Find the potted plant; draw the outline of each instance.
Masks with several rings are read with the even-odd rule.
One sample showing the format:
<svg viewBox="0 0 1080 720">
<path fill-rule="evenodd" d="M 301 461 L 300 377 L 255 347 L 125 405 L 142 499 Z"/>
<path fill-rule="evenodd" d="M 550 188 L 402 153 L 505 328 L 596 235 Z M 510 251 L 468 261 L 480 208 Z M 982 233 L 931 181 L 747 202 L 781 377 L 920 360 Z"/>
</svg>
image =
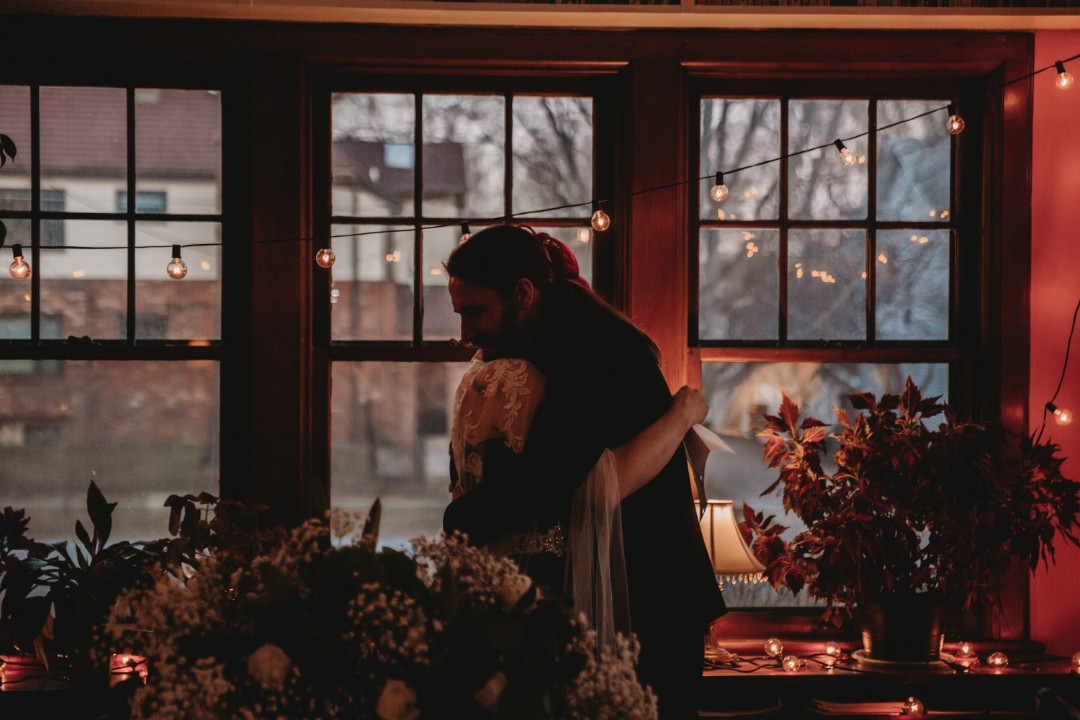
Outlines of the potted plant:
<svg viewBox="0 0 1080 720">
<path fill-rule="evenodd" d="M 963 421 L 938 397 L 924 397 L 909 377 L 904 392 L 877 397 L 868 392 L 848 396 L 858 415 L 835 409 L 839 430 L 830 434 L 821 420 L 800 417 L 799 407 L 785 396 L 778 416 L 765 415 L 763 458 L 780 473 L 776 481 L 762 493 L 781 492 L 784 508 L 807 526 L 788 540 L 781 536 L 786 528 L 744 506 L 744 529 L 771 583 L 825 601 L 824 621 L 837 626 L 856 612 L 863 621 L 864 650 L 875 659 L 912 660 L 936 658 L 941 645 L 941 615 L 987 600 L 997 607 L 996 591 L 1009 564 L 1018 558 L 1033 568 L 1053 560 L 1055 538 L 1059 535 L 1075 545 L 1080 484 L 1061 475 L 1060 447 L 1035 435 L 1010 446 L 1005 431 L 996 425 Z M 922 634 L 902 625 L 893 635 L 882 624 L 890 608 L 901 608 L 907 623 L 921 616 Z M 824 459 L 830 439 L 837 445 L 832 457 L 835 469 L 826 469 Z"/>
</svg>

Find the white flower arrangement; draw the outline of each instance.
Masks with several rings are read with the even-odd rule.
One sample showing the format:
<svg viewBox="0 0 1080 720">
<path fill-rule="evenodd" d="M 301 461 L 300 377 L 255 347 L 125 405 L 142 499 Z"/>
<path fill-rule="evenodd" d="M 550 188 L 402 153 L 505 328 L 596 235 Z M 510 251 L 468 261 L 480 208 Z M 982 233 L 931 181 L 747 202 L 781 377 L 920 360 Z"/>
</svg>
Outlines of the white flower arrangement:
<svg viewBox="0 0 1080 720">
<path fill-rule="evenodd" d="M 470 546 L 461 535 L 415 540 L 409 553 L 375 547 L 379 506 L 375 506 L 363 533 L 352 533 L 358 523 L 337 515 L 304 524 L 284 536 L 262 534 L 257 542 L 230 543 L 202 553 L 193 574 L 162 571 L 153 583 L 125 590 L 111 609 L 98 646 L 99 656 L 122 651 L 148 658 L 147 683 L 133 691 L 131 720 L 378 718 L 382 720 L 509 718 L 516 720 L 654 720 L 657 716 L 655 695 L 634 676 L 637 647 L 634 637 L 620 637 L 615 646 L 596 649 L 596 635 L 558 599 L 540 597 L 512 561 Z"/>
</svg>

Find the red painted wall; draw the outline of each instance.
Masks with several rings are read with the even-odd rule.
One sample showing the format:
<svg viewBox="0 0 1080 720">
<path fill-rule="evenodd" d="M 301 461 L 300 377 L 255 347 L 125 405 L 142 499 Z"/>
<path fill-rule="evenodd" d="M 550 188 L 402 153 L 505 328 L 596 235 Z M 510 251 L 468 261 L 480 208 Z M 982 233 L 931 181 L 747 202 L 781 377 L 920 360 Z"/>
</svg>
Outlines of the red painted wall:
<svg viewBox="0 0 1080 720">
<path fill-rule="evenodd" d="M 1069 91 L 1062 91 L 1052 83 L 1057 74 L 1051 70 L 1035 77 L 1033 132 L 1030 406 L 1030 422 L 1033 430 L 1040 424 L 1044 405 L 1052 396 L 1061 375 L 1072 315 L 1080 298 L 1080 58 L 1065 65 L 1078 81 Z M 1031 580 L 1031 638 L 1043 642 L 1051 653 L 1067 655 L 1080 651 L 1080 549 L 1058 542 L 1056 564 L 1048 572 L 1040 566 Z M 1080 31 L 1040 31 L 1035 34 L 1035 65 L 1037 69 L 1080 53 Z M 1051 438 L 1062 446 L 1062 454 L 1067 457 L 1065 476 L 1080 480 L 1080 419 L 1063 428 L 1050 418 L 1047 425 Z M 1073 340 L 1067 373 L 1055 404 L 1080 412 L 1080 327 Z"/>
</svg>

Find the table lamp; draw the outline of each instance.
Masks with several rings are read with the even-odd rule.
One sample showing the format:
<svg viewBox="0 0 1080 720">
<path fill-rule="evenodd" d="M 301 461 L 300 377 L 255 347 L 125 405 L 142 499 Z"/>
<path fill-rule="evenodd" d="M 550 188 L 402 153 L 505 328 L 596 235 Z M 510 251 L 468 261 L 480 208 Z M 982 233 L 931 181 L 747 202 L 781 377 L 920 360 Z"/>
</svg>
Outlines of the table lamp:
<svg viewBox="0 0 1080 720">
<path fill-rule="evenodd" d="M 754 555 L 743 538 L 735 518 L 733 502 L 729 500 L 709 500 L 700 521 L 700 526 L 711 563 L 718 582 L 722 586 L 725 580 L 736 582 L 757 582 L 762 580 L 765 567 Z M 730 662 L 736 657 L 714 642 L 710 634 L 705 637 L 705 657 L 714 662 Z"/>
</svg>

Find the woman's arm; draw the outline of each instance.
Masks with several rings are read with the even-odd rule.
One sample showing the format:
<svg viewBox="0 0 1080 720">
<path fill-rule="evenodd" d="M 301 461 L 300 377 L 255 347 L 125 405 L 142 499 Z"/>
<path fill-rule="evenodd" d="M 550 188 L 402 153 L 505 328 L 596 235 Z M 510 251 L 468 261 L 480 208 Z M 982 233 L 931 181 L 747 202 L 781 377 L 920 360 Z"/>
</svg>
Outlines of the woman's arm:
<svg viewBox="0 0 1080 720">
<path fill-rule="evenodd" d="M 656 421 L 626 443 L 613 449 L 621 498 L 625 498 L 637 491 L 657 475 L 672 458 L 690 427 L 706 419 L 709 409 L 707 401 L 699 390 L 684 385 L 675 395 L 670 408 Z"/>
</svg>

